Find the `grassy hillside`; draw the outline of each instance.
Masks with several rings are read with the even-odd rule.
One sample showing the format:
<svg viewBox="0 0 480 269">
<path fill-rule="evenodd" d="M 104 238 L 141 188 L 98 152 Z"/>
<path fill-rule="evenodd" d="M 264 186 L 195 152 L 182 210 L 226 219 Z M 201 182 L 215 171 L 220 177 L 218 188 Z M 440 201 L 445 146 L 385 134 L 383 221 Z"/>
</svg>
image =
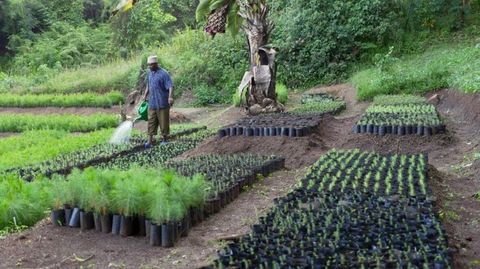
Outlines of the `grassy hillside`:
<svg viewBox="0 0 480 269">
<path fill-rule="evenodd" d="M 405 93 L 422 94 L 428 91 L 443 88 L 453 88 L 467 93 L 480 92 L 480 44 L 477 39 L 472 41 L 456 44 L 451 43 L 438 45 L 427 50 L 423 53 L 414 55 L 409 55 L 397 58 L 389 54 L 382 58 L 374 67 L 363 70 L 354 74 L 350 81 L 358 88 L 358 97 L 363 100 L 367 99 L 371 99 L 375 96 L 383 94 L 392 94 Z"/>
</svg>

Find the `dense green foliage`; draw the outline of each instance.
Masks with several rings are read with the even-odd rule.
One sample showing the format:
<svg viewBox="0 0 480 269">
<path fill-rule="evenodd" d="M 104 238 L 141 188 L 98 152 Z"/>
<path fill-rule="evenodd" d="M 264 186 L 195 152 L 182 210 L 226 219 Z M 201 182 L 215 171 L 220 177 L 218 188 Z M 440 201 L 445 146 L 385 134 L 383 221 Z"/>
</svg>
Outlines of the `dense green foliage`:
<svg viewBox="0 0 480 269">
<path fill-rule="evenodd" d="M 280 77 L 291 87 L 298 87 L 325 81 L 332 81 L 340 78 L 347 68 L 347 63 L 354 60 L 362 51 L 376 44 L 385 44 L 393 19 L 390 1 L 377 0 L 373 1 L 367 0 L 360 1 L 328 0 L 314 1 L 300 0 L 278 3 L 271 3 L 277 8 L 278 16 L 271 17 L 276 22 L 277 27 L 273 37 L 274 41 L 281 49 L 279 56 L 280 66 Z"/>
<path fill-rule="evenodd" d="M 248 69 L 248 47 L 240 34 L 237 41 L 228 34 L 210 40 L 201 30 L 184 30 L 199 28 L 202 23 L 195 23 L 195 10 L 199 1 L 139 0 L 130 11 L 112 16 L 111 12 L 119 1 L 113 0 L 78 0 L 66 2 L 59 0 L 3 0 L 0 6 L 0 91 L 51 93 L 121 90 L 125 92 L 134 88 L 138 83 L 140 63 L 144 55 L 157 51 L 167 69 L 173 74 L 178 94 L 191 90 L 195 98 L 195 105 L 230 102 L 233 93 L 244 71 Z M 269 42 L 280 48 L 278 56 L 278 80 L 285 83 L 288 88 L 305 88 L 317 83 L 326 83 L 344 80 L 352 69 L 375 62 L 382 72 L 374 68 L 360 74 L 359 79 L 372 77 L 381 78 L 377 88 L 387 84 L 387 92 L 394 90 L 411 92 L 446 86 L 451 86 L 471 92 L 478 89 L 476 61 L 463 66 L 450 79 L 444 78 L 444 67 L 436 67 L 418 73 L 414 67 L 402 72 L 402 76 L 385 74 L 383 69 L 395 65 L 396 56 L 425 51 L 435 38 L 450 40 L 452 35 L 480 22 L 480 3 L 476 1 L 448 0 L 345 1 L 341 0 L 300 1 L 271 0 L 270 18 L 276 25 Z M 477 57 L 473 50 L 456 52 L 460 58 Z M 405 86 L 390 82 L 395 79 L 405 81 Z M 364 98 L 371 98 L 374 94 L 367 94 Z M 437 75 L 444 79 L 440 82 Z"/>
<path fill-rule="evenodd" d="M 181 91 L 186 90 L 191 90 L 196 98 L 195 105 L 200 105 L 229 102 L 232 95 L 235 91 L 244 73 L 248 68 L 248 55 L 244 44 L 241 40 L 237 40 L 229 35 L 225 35 L 219 36 L 212 40 L 207 37 L 202 31 L 196 30 L 187 30 L 178 34 L 168 43 L 163 46 L 158 50 L 158 54 L 164 67 L 173 75 L 176 88 Z"/>
<path fill-rule="evenodd" d="M 279 55 L 280 67 L 280 78 L 286 82 L 288 87 L 306 87 L 318 83 L 326 83 L 343 79 L 354 61 L 360 60 L 369 62 L 378 53 L 387 50 L 390 45 L 394 45 L 400 50 L 406 53 L 424 48 L 418 43 L 440 32 L 447 36 L 451 32 L 472 24 L 478 24 L 480 5 L 477 1 L 445 0 L 407 0 L 393 1 L 369 0 L 355 1 L 331 0 L 311 1 L 270 1 L 274 9 L 272 18 L 277 26 L 273 34 L 273 42 L 282 49 Z"/>
<path fill-rule="evenodd" d="M 16 48 L 17 54 L 13 62 L 13 69 L 16 73 L 25 74 L 32 72 L 43 75 L 50 70 L 55 71 L 61 71 L 62 69 L 77 66 L 94 65 L 104 63 L 111 58 L 115 58 L 118 54 L 114 45 L 111 41 L 112 37 L 110 26 L 105 25 L 92 29 L 88 24 L 84 24 L 77 26 L 62 22 L 54 22 L 49 31 L 39 36 L 33 44 L 31 40 L 26 40 Z"/>
<path fill-rule="evenodd" d="M 119 122 L 119 115 L 100 114 L 96 114 L 88 116 L 82 116 L 65 114 L 61 115 L 44 115 L 22 114 L 0 114 L 0 132 L 21 132 L 31 130 L 53 129 L 58 130 L 63 130 L 71 132 L 86 132 L 98 130 L 104 128 L 112 128 L 117 126 Z"/>
<path fill-rule="evenodd" d="M 131 11 L 117 14 L 113 20 L 113 26 L 117 30 L 114 37 L 115 43 L 121 45 L 122 53 L 125 55 L 131 50 L 135 51 L 141 49 L 151 46 L 157 46 L 161 44 L 161 42 L 167 39 L 166 26 L 170 23 L 176 21 L 176 18 L 162 9 L 161 5 L 161 1 L 155 0 L 143 0 L 138 2 Z"/>
<path fill-rule="evenodd" d="M 423 94 L 430 90 L 446 88 L 455 88 L 465 92 L 476 92 L 480 91 L 480 49 L 478 45 L 470 44 L 463 44 L 461 45 L 452 45 L 439 47 L 426 52 L 420 55 L 408 56 L 401 59 L 396 59 L 382 66 L 375 67 L 358 72 L 352 78 L 352 82 L 358 89 L 358 97 L 363 100 L 372 98 L 378 95 L 385 94 L 411 93 L 418 94 Z"/>
<path fill-rule="evenodd" d="M 119 92 L 111 92 L 104 95 L 100 95 L 91 93 L 64 95 L 45 94 L 41 95 L 27 94 L 28 95 L 9 94 L 11 93 L 0 94 L 0 107 L 112 107 L 113 105 L 117 105 L 124 102 L 123 94 Z"/>
<path fill-rule="evenodd" d="M 114 131 L 110 129 L 83 134 L 71 134 L 67 132 L 58 130 L 51 130 L 29 131 L 22 133 L 21 135 L 0 139 L 0 170 L 3 170 L 15 167 L 24 166 L 41 162 L 51 159 L 63 154 L 67 154 L 107 142 Z"/>
</svg>

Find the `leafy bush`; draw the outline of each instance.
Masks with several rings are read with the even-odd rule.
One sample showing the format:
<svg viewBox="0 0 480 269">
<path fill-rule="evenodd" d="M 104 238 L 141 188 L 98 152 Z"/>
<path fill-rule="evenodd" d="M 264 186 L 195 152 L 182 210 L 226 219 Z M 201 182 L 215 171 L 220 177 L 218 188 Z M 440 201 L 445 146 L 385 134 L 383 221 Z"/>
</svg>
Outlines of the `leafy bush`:
<svg viewBox="0 0 480 269">
<path fill-rule="evenodd" d="M 85 132 L 97 130 L 104 128 L 110 128 L 118 126 L 120 116 L 112 114 L 96 114 L 88 116 L 68 115 L 69 114 L 59 115 L 44 115 L 22 114 L 0 114 L 0 132 L 19 132 L 31 130 L 53 129 L 58 130 L 63 130 L 73 132 Z"/>
<path fill-rule="evenodd" d="M 478 71 L 480 68 L 480 47 L 469 44 L 463 44 L 455 46 L 451 45 L 432 49 L 420 55 L 414 55 L 405 57 L 389 65 L 387 69 L 372 68 L 361 71 L 355 74 L 351 79 L 352 83 L 358 88 L 358 97 L 362 100 L 370 99 L 378 95 L 387 94 L 422 94 L 432 90 L 450 87 L 458 89 L 462 91 L 471 93 L 480 91 L 480 83 Z"/>
<path fill-rule="evenodd" d="M 74 152 L 83 149 L 91 147 L 98 144 L 106 143 L 112 134 L 113 130 L 108 129 L 79 135 L 77 134 L 71 134 L 64 131 L 55 130 L 28 131 L 18 136 L 14 136 L 6 138 L 0 139 L 0 171 L 15 167 L 24 166 L 41 162 L 52 159 L 60 155 Z"/>
<path fill-rule="evenodd" d="M 191 90 L 197 98 L 196 105 L 203 105 L 215 103 L 229 103 L 232 95 L 238 86 L 244 73 L 248 68 L 248 51 L 244 44 L 241 40 L 236 40 L 229 35 L 220 35 L 211 41 L 201 30 L 186 30 L 176 35 L 169 43 L 162 46 L 157 53 L 165 67 L 173 76 L 176 89 L 176 94 L 180 94 L 186 90 Z"/>
<path fill-rule="evenodd" d="M 0 107 L 73 107 L 109 107 L 124 102 L 124 98 L 123 94 L 117 91 L 102 95 L 91 93 L 64 95 L 53 94 L 37 95 L 30 94 L 22 95 L 5 93 L 7 94 L 0 94 Z"/>
<path fill-rule="evenodd" d="M 389 31 L 392 25 L 394 17 L 391 1 L 373 0 L 350 1 L 338 0 L 325 0 L 317 1 L 299 0 L 297 1 L 276 1 L 271 3 L 277 13 L 272 18 L 277 26 L 273 34 L 273 42 L 281 48 L 279 55 L 279 77 L 290 87 L 304 87 L 321 82 L 329 82 L 342 78 L 350 62 L 356 59 L 363 52 L 372 47 L 383 44 L 388 38 Z"/>
<path fill-rule="evenodd" d="M 24 43 L 17 48 L 17 53 L 13 65 L 13 70 L 18 73 L 25 74 L 40 72 L 42 68 L 54 69 L 58 71 L 64 68 L 74 67 L 84 65 L 94 65 L 102 63 L 118 55 L 117 50 L 113 45 L 111 41 L 112 37 L 111 30 L 108 25 L 103 25 L 94 29 L 85 23 L 78 26 L 74 26 L 64 22 L 54 22 L 51 27 L 50 30 L 40 35 L 36 41 L 24 40 Z"/>
<path fill-rule="evenodd" d="M 167 39 L 167 34 L 165 30 L 167 24 L 177 21 L 175 17 L 165 11 L 162 7 L 162 1 L 154 0 L 142 0 L 137 3 L 134 8 L 127 12 L 117 14 L 112 20 L 112 27 L 115 31 L 114 39 L 116 44 L 124 51 L 138 51 L 142 49 L 154 46 L 158 46 L 163 41 Z"/>
</svg>

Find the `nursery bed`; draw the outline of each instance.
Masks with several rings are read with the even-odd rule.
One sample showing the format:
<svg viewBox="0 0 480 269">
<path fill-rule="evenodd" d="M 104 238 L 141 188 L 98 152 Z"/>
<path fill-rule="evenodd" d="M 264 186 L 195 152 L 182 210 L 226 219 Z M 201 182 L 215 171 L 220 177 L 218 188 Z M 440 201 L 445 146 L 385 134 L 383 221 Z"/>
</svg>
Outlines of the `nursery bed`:
<svg viewBox="0 0 480 269">
<path fill-rule="evenodd" d="M 152 246 L 172 247 L 181 236 L 187 236 L 189 229 L 209 216 L 218 212 L 237 197 L 246 186 L 251 186 L 260 176 L 266 176 L 270 173 L 284 167 L 284 159 L 271 156 L 267 157 L 248 155 L 236 156 L 205 156 L 179 161 L 170 162 L 167 167 L 180 172 L 184 177 L 156 168 L 144 168 L 136 167 L 131 170 L 98 170 L 90 168 L 82 172 L 77 170 L 65 180 L 57 177 L 52 188 L 59 193 L 52 195 L 58 199 L 53 199 L 56 209 L 51 212 L 52 223 L 61 226 L 77 227 L 85 231 L 93 229 L 107 233 L 126 236 L 147 236 Z M 73 195 L 71 199 L 64 198 L 63 192 Z M 136 174 L 143 174 L 147 178 L 136 178 Z M 208 179 L 208 185 L 204 182 L 204 178 Z M 67 204 L 61 208 L 61 204 Z M 190 177 L 191 183 L 187 182 Z"/>
<path fill-rule="evenodd" d="M 295 113 L 305 114 L 309 113 L 316 114 L 333 114 L 331 115 L 337 114 L 346 109 L 346 102 L 342 100 L 338 100 L 332 96 L 324 93 L 319 93 L 315 94 L 302 94 L 301 105 L 293 110 L 292 112 Z"/>
<path fill-rule="evenodd" d="M 129 156 L 133 156 L 145 150 L 144 145 L 146 141 L 142 138 L 133 137 L 128 144 L 122 145 L 100 144 L 85 150 L 78 151 L 73 153 L 62 155 L 45 162 L 33 165 L 9 169 L 4 172 L 17 174 L 22 178 L 29 181 L 33 180 L 37 175 L 44 175 L 48 177 L 54 174 L 68 175 L 74 169 L 83 169 L 92 166 L 106 166 L 105 163 L 110 163 L 115 160 L 120 160 Z M 212 135 L 216 130 L 207 130 L 206 127 L 197 127 L 188 129 L 182 129 L 172 134 L 172 139 L 179 139 L 183 137 L 190 138 L 185 142 L 189 145 L 185 149 L 174 156 L 176 156 L 193 147 L 204 139 Z"/>
<path fill-rule="evenodd" d="M 232 136 L 276 136 L 299 137 L 306 136 L 312 132 L 312 129 L 318 125 L 321 119 L 321 115 L 314 114 L 310 115 L 304 115 L 289 113 L 278 113 L 276 114 L 270 114 L 247 117 L 240 120 L 236 123 L 225 127 L 219 130 L 219 137 Z"/>
<path fill-rule="evenodd" d="M 384 155 L 355 151 L 332 151 L 317 162 L 302 180 L 302 185 L 286 196 L 275 200 L 275 207 L 259 219 L 259 223 L 252 226 L 252 233 L 233 242 L 219 252 L 219 258 L 213 265 L 218 268 L 230 267 L 241 268 L 365 268 L 377 267 L 382 268 L 412 267 L 419 268 L 450 268 L 452 261 L 444 229 L 433 211 L 433 202 L 429 197 L 425 183 L 427 175 L 426 157 L 422 155 Z M 380 173 L 380 177 L 371 178 L 368 173 Z"/>
<path fill-rule="evenodd" d="M 430 104 L 426 104 L 426 100 L 422 97 L 408 95 L 404 96 L 380 96 L 375 99 L 373 105 L 369 107 L 363 117 L 357 123 L 354 127 L 354 133 L 369 133 L 383 136 L 387 134 L 400 135 L 408 135 L 412 134 L 429 136 L 445 132 L 445 125 L 440 118 L 434 106 Z"/>
</svg>

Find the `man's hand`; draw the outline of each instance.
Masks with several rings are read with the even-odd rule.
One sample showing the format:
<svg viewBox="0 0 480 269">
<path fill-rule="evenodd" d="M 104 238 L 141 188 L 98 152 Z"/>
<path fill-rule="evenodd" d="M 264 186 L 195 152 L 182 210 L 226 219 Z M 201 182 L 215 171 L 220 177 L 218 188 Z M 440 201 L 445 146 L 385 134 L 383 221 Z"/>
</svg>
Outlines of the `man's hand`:
<svg viewBox="0 0 480 269">
<path fill-rule="evenodd" d="M 172 106 L 174 104 L 174 100 L 171 96 L 170 98 L 169 96 L 168 101 L 169 106 Z"/>
</svg>

